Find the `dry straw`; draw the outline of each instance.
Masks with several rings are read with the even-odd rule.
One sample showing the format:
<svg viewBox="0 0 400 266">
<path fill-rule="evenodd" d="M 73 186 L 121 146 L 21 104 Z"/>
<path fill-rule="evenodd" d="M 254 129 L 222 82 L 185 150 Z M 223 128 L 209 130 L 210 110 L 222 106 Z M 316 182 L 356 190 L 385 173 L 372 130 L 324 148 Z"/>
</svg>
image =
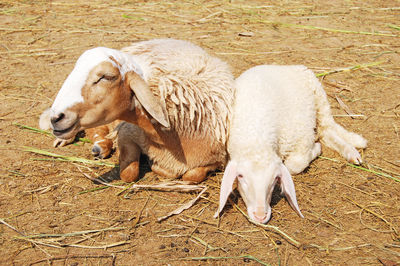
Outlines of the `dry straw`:
<svg viewBox="0 0 400 266">
<path fill-rule="evenodd" d="M 400 182 L 400 174 L 397 174 L 397 177 L 383 172 L 381 171 L 376 171 L 372 169 L 369 169 L 359 165 L 352 164 L 347 162 L 343 162 L 336 159 L 326 157 L 322 156 L 319 156 L 319 158 L 331 161 L 338 163 L 343 163 L 348 166 L 364 171 L 375 174 L 376 175 L 388 178 L 393 180 L 397 182 Z M 366 165 L 371 166 L 383 170 L 383 168 L 378 167 L 368 164 Z"/>
<path fill-rule="evenodd" d="M 12 124 L 22 129 L 31 131 L 37 133 L 49 136 L 54 137 L 54 136 L 51 132 L 43 130 L 33 127 L 17 123 L 14 123 Z M 78 138 L 78 142 L 79 141 L 86 143 L 90 143 L 92 142 L 88 139 L 84 138 Z"/>
<path fill-rule="evenodd" d="M 117 166 L 115 164 L 98 160 L 91 160 L 83 158 L 72 156 L 67 156 L 54 153 L 45 150 L 41 150 L 33 147 L 23 146 L 23 151 L 29 152 L 55 158 L 61 161 L 70 162 L 75 162 L 85 164 L 99 165 L 104 166 L 113 167 Z"/>
<path fill-rule="evenodd" d="M 315 26 L 286 23 L 280 22 L 265 20 L 257 20 L 257 22 L 287 27 L 294 28 L 304 29 L 309 30 L 319 30 L 329 32 L 339 33 L 352 34 L 366 35 L 381 36 L 394 37 L 398 37 L 398 35 L 394 34 L 386 33 L 374 32 L 358 31 L 350 30 L 338 29 Z"/>
</svg>

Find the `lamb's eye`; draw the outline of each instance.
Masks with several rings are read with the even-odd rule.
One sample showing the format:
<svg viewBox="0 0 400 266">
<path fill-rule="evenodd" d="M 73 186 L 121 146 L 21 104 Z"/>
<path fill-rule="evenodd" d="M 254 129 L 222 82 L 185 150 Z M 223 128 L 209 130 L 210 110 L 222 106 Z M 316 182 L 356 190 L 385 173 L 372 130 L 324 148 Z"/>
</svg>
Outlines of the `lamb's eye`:
<svg viewBox="0 0 400 266">
<path fill-rule="evenodd" d="M 238 174 L 237 177 L 238 178 L 243 178 L 243 175 L 242 174 Z"/>
</svg>

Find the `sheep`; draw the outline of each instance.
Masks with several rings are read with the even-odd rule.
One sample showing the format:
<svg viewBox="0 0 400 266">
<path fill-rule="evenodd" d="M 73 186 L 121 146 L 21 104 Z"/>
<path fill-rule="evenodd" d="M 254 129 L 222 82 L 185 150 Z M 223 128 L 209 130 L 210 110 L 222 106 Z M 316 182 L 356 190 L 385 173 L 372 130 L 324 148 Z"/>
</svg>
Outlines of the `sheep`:
<svg viewBox="0 0 400 266">
<path fill-rule="evenodd" d="M 149 149 L 139 151 L 146 154 L 152 162 L 151 168 L 154 173 L 170 178 L 176 178 L 182 176 L 183 180 L 198 182 L 204 180 L 208 172 L 213 171 L 222 166 L 227 160 L 226 146 L 227 126 L 233 100 L 233 88 L 234 80 L 229 67 L 225 62 L 206 53 L 202 48 L 186 41 L 170 39 L 157 39 L 135 43 L 120 50 L 98 47 L 85 51 L 78 59 L 74 68 L 63 84 L 51 107 L 50 117 L 53 134 L 60 139 L 67 140 L 74 136 L 78 131 L 106 124 L 118 119 L 134 124 L 141 129 Z M 124 165 L 138 167 L 137 156 L 120 158 L 120 175 L 123 180 L 129 182 L 137 180 L 138 175 L 124 173 Z M 132 173 L 139 172 L 128 170 Z"/>
<path fill-rule="evenodd" d="M 85 132 L 86 137 L 93 143 L 91 150 L 92 154 L 97 158 L 103 159 L 109 157 L 113 151 L 113 147 L 115 135 L 113 132 L 121 121 L 117 120 L 109 124 L 87 129 Z M 50 115 L 51 109 L 46 109 L 41 115 L 39 121 L 39 127 L 43 130 L 47 130 L 51 129 Z M 53 147 L 62 147 L 75 141 L 75 136 L 65 140 L 63 139 L 56 138 L 53 143 Z"/>
<path fill-rule="evenodd" d="M 225 170 L 221 184 L 219 206 L 215 218 L 221 212 L 232 190 L 232 185 L 238 179 L 238 189 L 247 207 L 248 216 L 254 221 L 262 223 L 268 222 L 271 216 L 271 210 L 270 203 L 275 184 L 280 183 L 281 189 L 291 206 L 299 216 L 303 217 L 297 202 L 294 184 L 291 175 L 301 173 L 321 152 L 321 145 L 318 140 L 338 152 L 350 162 L 357 164 L 362 164 L 361 156 L 355 148 L 365 148 L 368 142 L 359 135 L 347 131 L 335 122 L 331 114 L 330 106 L 322 86 L 312 71 L 303 66 L 260 65 L 246 71 L 235 80 L 236 92 L 233 114 L 227 147 L 230 158 Z"/>
</svg>

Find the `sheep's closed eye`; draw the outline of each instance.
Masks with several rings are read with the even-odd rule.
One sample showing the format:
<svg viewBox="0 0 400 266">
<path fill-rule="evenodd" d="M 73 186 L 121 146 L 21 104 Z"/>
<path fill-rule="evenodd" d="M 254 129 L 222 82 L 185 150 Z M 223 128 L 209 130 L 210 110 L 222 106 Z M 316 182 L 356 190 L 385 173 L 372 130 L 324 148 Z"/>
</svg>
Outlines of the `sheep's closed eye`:
<svg viewBox="0 0 400 266">
<path fill-rule="evenodd" d="M 105 74 L 101 76 L 97 81 L 93 82 L 94 85 L 99 83 L 100 81 L 104 80 L 108 81 L 112 81 L 116 79 L 116 76 L 111 75 L 107 75 Z"/>
</svg>

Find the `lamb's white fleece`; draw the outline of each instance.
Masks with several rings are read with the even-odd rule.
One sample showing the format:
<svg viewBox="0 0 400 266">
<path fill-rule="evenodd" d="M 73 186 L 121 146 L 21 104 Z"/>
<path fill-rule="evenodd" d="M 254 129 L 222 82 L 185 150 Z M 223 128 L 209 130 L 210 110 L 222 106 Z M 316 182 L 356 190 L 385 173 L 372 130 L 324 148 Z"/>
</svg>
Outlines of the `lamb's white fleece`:
<svg viewBox="0 0 400 266">
<path fill-rule="evenodd" d="M 361 157 L 355 147 L 366 148 L 366 140 L 359 135 L 347 131 L 333 120 L 326 94 L 312 71 L 303 66 L 291 66 L 263 65 L 249 69 L 236 79 L 236 93 L 228 142 L 228 151 L 230 159 L 224 174 L 221 186 L 220 205 L 217 214 L 221 211 L 231 191 L 234 180 L 238 178 L 238 189 L 246 204 L 249 217 L 254 220 L 264 223 L 268 221 L 271 215 L 270 202 L 273 189 L 276 183 L 280 183 L 281 187 L 293 209 L 302 217 L 297 203 L 294 186 L 290 173 L 295 174 L 302 172 L 321 152 L 321 145 L 317 142 L 318 136 L 323 143 L 337 151 L 349 161 L 355 163 L 361 163 Z"/>
<path fill-rule="evenodd" d="M 348 160 L 357 163 L 361 163 L 361 158 L 354 147 L 365 148 L 367 143 L 365 139 L 354 133 L 347 131 L 333 120 L 327 96 L 318 80 L 312 71 L 303 66 L 260 65 L 252 68 L 243 73 L 236 81 L 236 98 L 228 148 L 231 159 L 245 158 L 254 161 L 264 161 L 272 156 L 271 150 L 275 152 L 285 163 L 292 174 L 298 173 L 304 170 L 311 160 L 312 150 L 317 139 L 317 132 L 323 143 L 337 151 Z"/>
</svg>

